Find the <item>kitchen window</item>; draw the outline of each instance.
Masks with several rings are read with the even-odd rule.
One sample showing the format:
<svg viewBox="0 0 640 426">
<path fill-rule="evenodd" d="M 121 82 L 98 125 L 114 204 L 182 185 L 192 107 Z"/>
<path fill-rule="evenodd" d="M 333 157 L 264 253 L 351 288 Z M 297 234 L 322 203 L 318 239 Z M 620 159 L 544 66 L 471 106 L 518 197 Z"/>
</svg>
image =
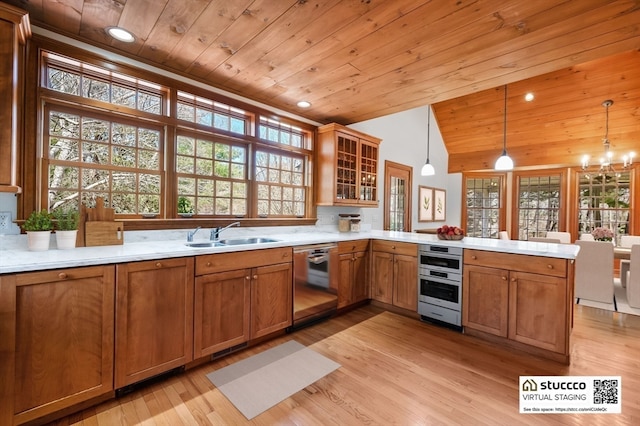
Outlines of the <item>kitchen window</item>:
<svg viewBox="0 0 640 426">
<path fill-rule="evenodd" d="M 627 170 L 611 174 L 588 173 L 578 172 L 578 234 L 589 233 L 596 227 L 605 227 L 613 230 L 617 242 L 621 235 L 630 235 L 631 193 L 630 186 L 631 172 Z"/>
<path fill-rule="evenodd" d="M 51 210 L 72 205 L 94 206 L 95 197 L 103 197 L 107 205 L 114 208 L 119 218 L 136 219 L 144 217 L 177 218 L 177 199 L 189 199 L 195 218 L 306 218 L 312 210 L 308 199 L 314 127 L 271 114 L 267 117 L 264 110 L 231 101 L 203 91 L 183 90 L 184 84 L 170 82 L 154 83 L 155 75 L 133 70 L 130 75 L 119 66 L 116 73 L 100 63 L 88 63 L 44 50 L 40 93 L 44 126 L 41 155 L 43 167 L 40 203 Z"/>
<path fill-rule="evenodd" d="M 563 174 L 559 172 L 546 172 L 542 174 L 530 172 L 523 172 L 514 174 L 517 186 L 515 197 L 517 208 L 517 240 L 527 240 L 531 237 L 545 237 L 548 231 L 562 231 L 560 224 L 564 221 L 563 190 Z"/>
<path fill-rule="evenodd" d="M 486 238 L 498 238 L 498 232 L 505 229 L 505 176 L 501 174 L 497 175 L 483 174 L 469 174 L 464 175 L 464 185 L 463 192 L 466 196 L 462 214 L 463 223 L 465 223 L 465 231 L 467 236 Z"/>
</svg>

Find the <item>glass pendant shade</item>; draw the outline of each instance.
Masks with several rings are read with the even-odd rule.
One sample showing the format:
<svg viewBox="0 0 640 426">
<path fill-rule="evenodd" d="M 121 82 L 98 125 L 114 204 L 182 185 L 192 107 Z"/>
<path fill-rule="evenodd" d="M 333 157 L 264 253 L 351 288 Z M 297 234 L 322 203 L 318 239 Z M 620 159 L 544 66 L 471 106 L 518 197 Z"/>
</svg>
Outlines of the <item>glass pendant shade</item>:
<svg viewBox="0 0 640 426">
<path fill-rule="evenodd" d="M 422 167 L 421 170 L 421 175 L 424 176 L 430 176 L 435 175 L 435 170 L 433 166 L 427 161 Z"/>
<path fill-rule="evenodd" d="M 508 170 L 512 170 L 514 166 L 513 160 L 507 155 L 506 150 L 502 152 L 502 154 L 497 160 L 495 164 L 495 170 L 504 171 Z"/>
</svg>

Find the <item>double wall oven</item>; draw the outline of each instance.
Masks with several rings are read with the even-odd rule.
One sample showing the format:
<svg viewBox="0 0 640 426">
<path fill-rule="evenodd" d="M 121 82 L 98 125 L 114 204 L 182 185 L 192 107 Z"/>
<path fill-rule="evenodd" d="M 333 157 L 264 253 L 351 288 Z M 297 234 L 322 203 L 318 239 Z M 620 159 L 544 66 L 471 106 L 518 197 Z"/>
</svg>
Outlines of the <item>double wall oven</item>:
<svg viewBox="0 0 640 426">
<path fill-rule="evenodd" d="M 459 247 L 433 244 L 426 244 L 419 247 L 419 291 L 418 312 L 423 320 L 432 321 L 448 325 L 461 330 L 462 279 L 463 249 Z"/>
</svg>

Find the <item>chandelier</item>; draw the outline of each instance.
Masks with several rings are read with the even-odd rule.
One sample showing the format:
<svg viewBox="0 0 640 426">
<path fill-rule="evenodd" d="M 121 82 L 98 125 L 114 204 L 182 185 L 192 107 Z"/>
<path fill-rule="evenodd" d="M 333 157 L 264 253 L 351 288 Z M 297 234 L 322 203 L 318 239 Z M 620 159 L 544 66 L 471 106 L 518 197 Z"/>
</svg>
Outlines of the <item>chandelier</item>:
<svg viewBox="0 0 640 426">
<path fill-rule="evenodd" d="M 610 142 L 608 138 L 609 118 L 609 107 L 614 103 L 613 100 L 606 100 L 602 102 L 602 106 L 605 107 L 606 114 L 605 133 L 603 140 L 604 156 L 599 159 L 599 168 L 597 171 L 600 176 L 605 176 L 609 174 L 620 176 L 614 167 L 613 162 L 613 153 L 610 149 Z M 631 152 L 628 154 L 622 156 L 622 169 L 627 169 L 631 167 L 635 153 Z M 584 155 L 582 159 L 581 166 L 583 171 L 589 171 L 589 162 L 590 158 L 588 155 Z"/>
</svg>

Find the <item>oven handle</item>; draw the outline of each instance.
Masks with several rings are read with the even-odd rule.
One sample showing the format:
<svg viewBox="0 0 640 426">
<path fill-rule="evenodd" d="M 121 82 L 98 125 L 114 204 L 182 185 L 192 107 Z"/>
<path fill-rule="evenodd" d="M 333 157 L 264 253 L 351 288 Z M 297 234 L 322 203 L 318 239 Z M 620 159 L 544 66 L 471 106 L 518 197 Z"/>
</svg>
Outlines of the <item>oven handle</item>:
<svg viewBox="0 0 640 426">
<path fill-rule="evenodd" d="M 326 262 L 330 259 L 328 254 L 312 254 L 307 257 L 308 261 L 317 265 L 321 263 Z"/>
</svg>

